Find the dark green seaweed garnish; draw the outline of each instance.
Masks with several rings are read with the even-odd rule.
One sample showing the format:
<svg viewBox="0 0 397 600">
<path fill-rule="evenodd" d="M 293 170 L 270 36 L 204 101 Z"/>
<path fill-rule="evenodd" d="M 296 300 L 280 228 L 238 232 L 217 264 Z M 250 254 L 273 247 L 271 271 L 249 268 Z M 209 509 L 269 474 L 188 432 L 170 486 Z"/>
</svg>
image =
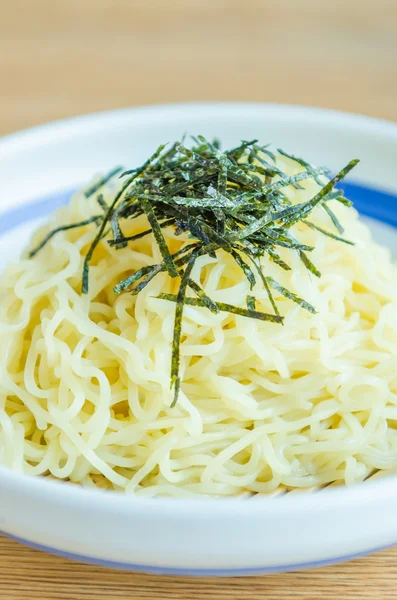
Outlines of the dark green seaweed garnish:
<svg viewBox="0 0 397 600">
<path fill-rule="evenodd" d="M 102 218 L 100 214 L 83 221 L 58 227 L 49 232 L 43 240 L 34 248 L 28 254 L 29 258 L 33 258 L 47 243 L 54 235 L 62 231 L 66 231 L 71 229 L 78 228 L 88 225 L 92 223 L 97 222 Z"/>
<path fill-rule="evenodd" d="M 322 276 L 307 254 L 314 249 L 296 240 L 289 229 L 300 221 L 321 233 L 341 242 L 353 244 L 342 237 L 344 229 L 328 204 L 331 200 L 350 206 L 342 191 L 334 187 L 359 161 L 353 160 L 330 180 L 324 177 L 329 175 L 329 170 L 323 167 L 315 168 L 306 161 L 279 149 L 279 153 L 300 165 L 301 169 L 296 175 L 286 175 L 277 164 L 277 156 L 265 145 L 259 145 L 258 140 L 242 141 L 240 145 L 222 152 L 218 139 L 211 143 L 201 135 L 194 137 L 191 147 L 177 141 L 167 149 L 162 144 L 141 167 L 122 172 L 123 184 L 108 206 L 100 190 L 122 170 L 119 166 L 85 191 L 86 198 L 94 194 L 102 213 L 84 221 L 59 227 L 50 232 L 30 254 L 32 258 L 57 232 L 96 223 L 98 230 L 85 256 L 82 277 L 82 293 L 89 292 L 89 272 L 90 262 L 98 244 L 104 241 L 116 249 L 124 248 L 133 242 L 152 233 L 161 254 L 161 262 L 144 267 L 118 283 L 114 289 L 116 294 L 127 292 L 138 295 L 159 272 L 168 272 L 169 276 L 179 281 L 177 294 L 163 293 L 158 298 L 176 303 L 171 364 L 171 385 L 174 389 L 173 407 L 177 401 L 180 387 L 180 350 L 184 305 L 205 308 L 215 313 L 224 312 L 283 325 L 283 318 L 280 314 L 273 296 L 272 289 L 310 312 L 316 312 L 313 306 L 265 274 L 260 259 L 267 254 L 274 263 L 286 270 L 292 269 L 279 255 L 279 247 L 298 254 L 307 270 L 316 277 Z M 257 300 L 253 294 L 246 295 L 246 308 L 213 301 L 191 276 L 196 260 L 205 254 L 215 258 L 218 252 L 227 252 L 249 283 L 250 291 L 261 281 L 275 314 L 269 314 L 257 310 Z M 300 190 L 306 179 L 314 179 L 321 189 L 308 201 L 298 204 L 291 204 L 285 191 L 289 188 Z M 187 234 L 192 241 L 172 254 L 162 230 L 172 226 L 176 235 Z M 327 213 L 336 233 L 322 228 L 307 219 L 316 206 L 321 206 Z M 122 222 L 142 216 L 146 217 L 149 227 L 131 236 L 124 236 Z"/>
</svg>

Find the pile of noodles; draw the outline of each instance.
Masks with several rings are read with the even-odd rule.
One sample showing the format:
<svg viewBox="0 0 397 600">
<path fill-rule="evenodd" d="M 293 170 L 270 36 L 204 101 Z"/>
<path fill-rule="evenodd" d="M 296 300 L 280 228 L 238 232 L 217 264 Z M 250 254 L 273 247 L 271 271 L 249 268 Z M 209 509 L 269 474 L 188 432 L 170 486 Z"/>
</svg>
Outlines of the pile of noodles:
<svg viewBox="0 0 397 600">
<path fill-rule="evenodd" d="M 96 232 L 95 224 L 58 233 L 32 260 L 25 257 L 6 268 L 0 283 L 0 463 L 20 473 L 51 476 L 86 486 L 104 487 L 147 495 L 234 495 L 246 492 L 270 493 L 278 489 L 305 488 L 334 482 L 359 483 L 376 469 L 397 469 L 397 271 L 387 250 L 376 244 L 355 210 L 332 201 L 331 205 L 355 247 L 329 238 L 299 222 L 291 231 L 301 242 L 316 247 L 309 256 L 323 275 L 318 279 L 307 271 L 296 252 L 280 252 L 293 269 L 285 272 L 266 257 L 262 261 L 264 272 L 315 306 L 318 314 L 311 314 L 275 292 L 278 308 L 285 317 L 284 326 L 222 312 L 215 314 L 202 307 L 185 306 L 181 350 L 181 391 L 177 405 L 171 409 L 170 368 L 175 304 L 155 297 L 162 292 L 175 292 L 175 284 L 164 271 L 136 296 L 113 293 L 114 284 L 140 268 L 163 260 L 151 234 L 123 249 L 111 248 L 104 239 L 95 251 L 90 272 L 90 294 L 80 295 L 83 258 Z M 252 293 L 234 260 L 220 250 L 215 259 L 204 255 L 196 261 L 192 276 L 213 300 L 245 306 L 247 292 L 256 295 L 258 311 L 272 312 L 266 291 L 259 282 Z M 31 246 L 57 226 L 84 220 L 99 212 L 97 201 L 79 192 L 35 234 Z M 320 187 L 309 179 L 302 190 L 287 188 L 290 199 L 299 203 L 312 197 Z M 329 231 L 333 226 L 327 213 L 317 206 L 310 220 Z M 124 235 L 130 235 L 148 228 L 144 216 L 124 224 Z M 188 241 L 167 227 L 163 233 L 173 252 Z M 283 169 L 291 174 L 302 168 L 294 162 L 278 157 Z M 115 196 L 115 180 L 102 189 L 106 201 Z"/>
</svg>

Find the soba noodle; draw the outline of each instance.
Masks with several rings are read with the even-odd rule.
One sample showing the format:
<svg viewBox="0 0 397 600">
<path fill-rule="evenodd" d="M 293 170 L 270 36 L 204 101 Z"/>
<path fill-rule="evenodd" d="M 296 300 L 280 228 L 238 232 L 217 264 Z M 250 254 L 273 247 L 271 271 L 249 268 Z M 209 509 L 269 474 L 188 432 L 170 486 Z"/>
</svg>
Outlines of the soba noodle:
<svg viewBox="0 0 397 600">
<path fill-rule="evenodd" d="M 22 473 L 49 476 L 88 486 L 99 486 L 145 495 L 234 495 L 244 492 L 270 493 L 280 488 L 306 488 L 338 481 L 350 484 L 363 481 L 374 469 L 397 469 L 397 273 L 388 251 L 373 241 L 370 232 L 355 210 L 332 201 L 332 207 L 355 246 L 349 246 L 298 223 L 291 231 L 301 242 L 315 247 L 310 256 L 323 275 L 319 280 L 307 271 L 297 254 L 287 254 L 292 271 L 283 271 L 266 256 L 262 261 L 267 274 L 315 306 L 318 314 L 310 314 L 283 296 L 274 294 L 285 325 L 255 320 L 223 312 L 216 314 L 198 306 L 185 306 L 181 350 L 181 391 L 177 405 L 171 408 L 170 367 L 175 304 L 155 297 L 161 292 L 175 291 L 174 281 L 162 272 L 137 296 L 114 294 L 113 287 L 119 280 L 143 266 L 162 261 L 158 246 L 151 235 L 132 243 L 128 248 L 115 250 L 104 241 L 98 246 L 91 263 L 89 295 L 80 295 L 83 257 L 96 232 L 95 224 L 60 232 L 31 260 L 25 257 L 7 267 L 0 281 L 0 463 Z M 192 276 L 213 300 L 243 306 L 250 287 L 233 260 L 220 250 L 215 258 L 206 255 L 197 259 Z M 33 236 L 35 244 L 54 227 L 86 219 L 99 212 L 95 196 L 88 199 L 80 191 Z M 308 179 L 300 190 L 291 187 L 286 191 L 293 202 L 303 202 L 319 190 L 317 183 Z M 170 247 L 177 249 L 188 240 L 169 227 L 163 232 Z M 253 292 L 262 311 L 272 312 L 267 293 L 258 283 Z M 143 216 L 128 223 L 124 235 L 131 235 L 148 227 Z M 330 217 L 317 207 L 310 220 L 329 230 Z M 294 174 L 300 167 L 280 156 L 284 170 Z M 102 190 L 105 201 L 114 195 L 115 179 Z"/>
</svg>

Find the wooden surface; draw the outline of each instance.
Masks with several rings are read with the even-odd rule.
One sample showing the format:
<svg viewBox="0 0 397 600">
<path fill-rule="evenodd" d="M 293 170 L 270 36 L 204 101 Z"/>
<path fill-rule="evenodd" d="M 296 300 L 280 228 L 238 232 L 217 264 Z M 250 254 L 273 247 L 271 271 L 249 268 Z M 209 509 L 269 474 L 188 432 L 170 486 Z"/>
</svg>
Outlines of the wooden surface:
<svg viewBox="0 0 397 600">
<path fill-rule="evenodd" d="M 397 551 L 388 551 L 341 565 L 311 571 L 256 577 L 211 579 L 145 575 L 111 570 L 71 562 L 26 548 L 0 538 L 0 598 L 10 600 L 62 600 L 194 600 L 368 600 L 388 600 L 397 598 Z"/>
<path fill-rule="evenodd" d="M 0 134 L 64 116 L 138 104 L 196 100 L 256 100 L 324 106 L 397 120 L 397 0 L 223 0 L 0 0 Z"/>
<path fill-rule="evenodd" d="M 0 0 L 0 134 L 64 116 L 131 105 L 192 100 L 250 100 L 305 104 L 335 108 L 397 120 L 397 0 L 298 0 L 157 0 Z M 252 578 L 216 580 L 158 577 L 103 570 L 44 555 L 0 537 L 0 598 L 8 600 L 38 598 L 42 600 L 163 599 L 287 600 L 300 599 L 348 600 L 397 599 L 397 549 L 342 565 L 308 572 Z"/>
</svg>

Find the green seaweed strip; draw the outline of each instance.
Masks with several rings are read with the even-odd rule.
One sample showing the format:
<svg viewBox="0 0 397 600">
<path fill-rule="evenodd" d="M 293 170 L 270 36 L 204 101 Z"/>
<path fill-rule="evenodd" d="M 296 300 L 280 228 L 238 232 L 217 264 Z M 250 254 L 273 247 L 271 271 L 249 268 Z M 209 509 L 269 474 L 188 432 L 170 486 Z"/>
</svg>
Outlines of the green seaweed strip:
<svg viewBox="0 0 397 600">
<path fill-rule="evenodd" d="M 256 303 L 256 299 L 254 296 L 248 295 L 246 299 L 247 307 L 247 309 L 251 311 L 255 311 Z"/>
<path fill-rule="evenodd" d="M 128 244 L 123 235 L 120 226 L 118 217 L 115 212 L 110 219 L 111 228 L 113 233 L 113 242 L 117 249 L 123 248 L 127 246 Z"/>
<path fill-rule="evenodd" d="M 107 211 L 108 207 L 107 203 L 106 203 L 102 194 L 98 194 L 97 198 L 97 202 L 98 204 L 102 209 L 105 213 Z"/>
<path fill-rule="evenodd" d="M 305 160 L 294 155 L 290 154 L 279 148 L 278 151 L 280 154 L 286 157 L 299 164 L 305 168 L 312 173 L 312 177 L 318 185 L 322 186 L 324 184 L 319 177 L 320 174 L 316 168 L 311 165 Z M 328 174 L 329 170 L 324 168 L 324 174 Z"/>
<path fill-rule="evenodd" d="M 144 237 L 152 233 L 152 230 L 153 229 L 149 228 L 137 234 L 135 234 L 131 236 L 123 237 L 122 240 L 126 242 L 135 241 Z M 160 224 L 160 228 L 164 228 L 175 223 L 175 218 L 173 217 L 161 223 Z M 109 240 L 108 243 L 111 247 L 112 246 L 116 245 L 116 241 L 114 240 Z"/>
<path fill-rule="evenodd" d="M 254 149 L 258 152 L 262 153 L 266 155 L 275 163 L 276 161 L 276 157 L 274 153 L 268 149 L 269 144 L 261 146 L 260 146 L 255 143 L 253 146 Z"/>
<path fill-rule="evenodd" d="M 331 218 L 332 222 L 337 230 L 341 235 L 345 232 L 343 227 L 334 213 L 328 205 L 324 203 L 323 207 L 329 216 Z"/>
<path fill-rule="evenodd" d="M 188 282 L 189 286 L 192 290 L 209 310 L 215 314 L 219 312 L 219 310 L 216 304 L 195 281 L 190 278 Z"/>
<path fill-rule="evenodd" d="M 305 224 L 311 228 L 316 230 L 325 235 L 340 242 L 341 242 L 354 246 L 354 242 L 351 241 L 347 239 L 336 235 L 322 228 L 307 220 L 305 220 Z"/>
<path fill-rule="evenodd" d="M 340 181 L 345 178 L 348 173 L 360 162 L 356 159 L 351 161 L 328 182 L 312 199 L 303 205 L 297 205 L 302 208 L 294 215 L 294 222 L 304 219 L 313 209 L 317 205 L 324 200 L 328 193 L 332 191 L 334 186 Z"/>
<path fill-rule="evenodd" d="M 112 290 L 117 294 L 119 294 L 126 291 L 130 291 L 131 286 L 138 281 L 143 277 L 153 272 L 153 273 L 157 274 L 161 272 L 166 270 L 165 265 L 161 264 L 150 265 L 142 268 L 137 271 L 130 276 L 119 282 Z"/>
<path fill-rule="evenodd" d="M 321 277 L 321 273 L 303 251 L 299 251 L 299 255 L 303 263 L 308 270 L 314 275 L 319 278 Z"/>
<path fill-rule="evenodd" d="M 165 148 L 167 144 L 161 144 L 151 156 L 144 162 L 142 166 L 131 170 L 125 171 L 120 175 L 120 179 L 121 178 L 128 175 L 133 175 L 133 180 L 141 173 L 145 171 L 148 167 L 152 165 L 154 161 L 158 158 Z"/>
<path fill-rule="evenodd" d="M 263 321 L 282 324 L 283 320 L 283 317 L 276 315 L 246 309 L 222 302 L 215 302 L 220 312 L 226 312 L 245 317 L 257 319 Z M 187 297 L 183 300 L 185 305 L 200 307 L 205 307 L 204 303 L 201 299 Z M 177 302 L 177 296 L 173 294 L 164 293 L 157 296 L 157 298 L 173 302 Z"/>
<path fill-rule="evenodd" d="M 227 187 L 227 179 L 228 173 L 227 162 L 223 159 L 220 161 L 221 167 L 218 173 L 218 179 L 217 183 L 218 187 L 218 191 L 223 197 L 226 193 Z"/>
<path fill-rule="evenodd" d="M 112 170 L 98 182 L 92 186 L 87 190 L 83 194 L 88 198 L 94 194 L 102 187 L 108 183 L 113 177 L 122 171 L 122 167 L 118 166 Z"/>
<path fill-rule="evenodd" d="M 292 292 L 280 285 L 280 284 L 270 277 L 266 277 L 267 281 L 271 287 L 275 289 L 285 297 L 291 300 L 306 310 L 314 314 L 316 313 L 315 308 L 309 303 Z"/>
<path fill-rule="evenodd" d="M 123 241 L 126 242 L 135 241 L 140 239 L 152 233 L 152 230 L 153 229 L 149 228 L 139 233 L 132 236 L 122 237 Z M 110 239 L 112 240 L 108 240 L 108 244 L 112 247 L 117 245 L 117 241 L 114 239 Z M 173 218 L 172 221 L 174 221 Z"/>
<path fill-rule="evenodd" d="M 140 167 L 132 171 L 133 175 L 126 180 L 112 202 L 104 216 L 103 220 L 98 232 L 91 245 L 84 260 L 82 278 L 82 293 L 88 293 L 89 287 L 89 265 L 94 252 L 98 244 L 101 240 L 107 224 L 118 202 L 128 188 L 132 183 L 146 168 L 150 166 L 153 161 L 159 156 L 165 147 L 165 145 L 160 145 L 152 156 Z M 119 176 L 122 177 L 128 173 L 124 172 Z"/>
<path fill-rule="evenodd" d="M 243 272 L 248 281 L 250 285 L 250 289 L 252 290 L 256 284 L 256 280 L 254 274 L 252 270 L 242 258 L 236 250 L 232 249 L 229 251 L 232 256 L 237 264 Z"/>
<path fill-rule="evenodd" d="M 249 255 L 248 255 L 256 268 L 259 275 L 262 281 L 273 309 L 275 314 L 280 317 L 280 314 L 276 304 L 272 293 L 266 278 L 264 275 L 260 265 L 254 260 L 254 258 Z"/>
<path fill-rule="evenodd" d="M 236 241 L 241 241 L 255 233 L 260 230 L 266 225 L 274 221 L 273 213 L 269 210 L 267 214 L 260 218 L 254 221 L 246 227 L 242 228 L 239 232 L 232 234 L 227 237 L 230 244 Z"/>
<path fill-rule="evenodd" d="M 114 288 L 114 292 L 117 294 L 128 291 L 131 286 L 140 279 L 155 270 L 156 274 L 167 270 L 164 263 L 149 265 L 142 268 L 118 283 Z M 173 259 L 182 254 L 186 254 L 187 255 L 175 261 L 175 265 L 178 267 L 182 266 L 188 262 L 189 258 L 188 253 L 197 248 L 197 244 L 191 244 L 184 247 L 172 255 Z"/>
<path fill-rule="evenodd" d="M 164 263 L 169 274 L 173 278 L 178 276 L 178 271 L 175 265 L 162 232 L 161 227 L 155 215 L 155 213 L 151 204 L 148 200 L 142 198 L 141 203 L 153 232 L 155 238 L 158 245 L 164 261 Z"/>
<path fill-rule="evenodd" d="M 328 171 L 324 168 L 321 167 L 314 170 L 309 170 L 303 171 L 295 175 L 288 176 L 270 185 L 272 190 L 277 190 L 283 187 L 290 186 L 304 180 L 313 179 L 315 175 L 323 175 Z"/>
<path fill-rule="evenodd" d="M 233 157 L 236 162 L 243 156 L 247 148 L 249 148 L 255 145 L 258 141 L 259 140 L 255 139 L 251 141 L 242 141 L 242 143 L 238 146 L 228 151 L 227 154 L 228 157 Z"/>
<path fill-rule="evenodd" d="M 131 289 L 127 290 L 133 295 L 136 295 L 146 287 L 156 276 L 159 272 L 159 269 L 154 269 L 145 276 L 141 281 L 141 282 Z"/>
<path fill-rule="evenodd" d="M 98 232 L 90 246 L 90 247 L 85 257 L 83 266 L 82 283 L 82 293 L 87 294 L 89 290 L 89 265 L 94 252 L 98 244 L 102 238 L 104 232 L 107 224 L 112 213 L 117 203 L 125 190 L 131 182 L 129 179 L 122 187 L 112 202 L 103 218 Z"/>
<path fill-rule="evenodd" d="M 182 332 L 182 321 L 186 290 L 187 289 L 190 277 L 197 255 L 193 253 L 182 276 L 181 281 L 176 299 L 176 305 L 174 323 L 174 330 L 172 346 L 171 369 L 171 388 L 174 387 L 174 398 L 171 407 L 175 406 L 178 399 L 180 387 L 180 376 L 179 372 L 180 362 L 180 344 Z"/>
<path fill-rule="evenodd" d="M 60 232 L 85 226 L 98 221 L 103 217 L 100 215 L 98 216 L 94 216 L 86 220 L 68 225 L 58 227 L 53 230 L 32 250 L 28 254 L 29 258 L 33 258 L 50 240 L 53 236 Z"/>
<path fill-rule="evenodd" d="M 273 248 L 269 248 L 267 251 L 269 255 L 272 259 L 274 263 L 275 263 L 283 269 L 283 270 L 288 271 L 292 270 L 290 266 L 284 261 L 281 258 L 278 254 Z"/>
</svg>

